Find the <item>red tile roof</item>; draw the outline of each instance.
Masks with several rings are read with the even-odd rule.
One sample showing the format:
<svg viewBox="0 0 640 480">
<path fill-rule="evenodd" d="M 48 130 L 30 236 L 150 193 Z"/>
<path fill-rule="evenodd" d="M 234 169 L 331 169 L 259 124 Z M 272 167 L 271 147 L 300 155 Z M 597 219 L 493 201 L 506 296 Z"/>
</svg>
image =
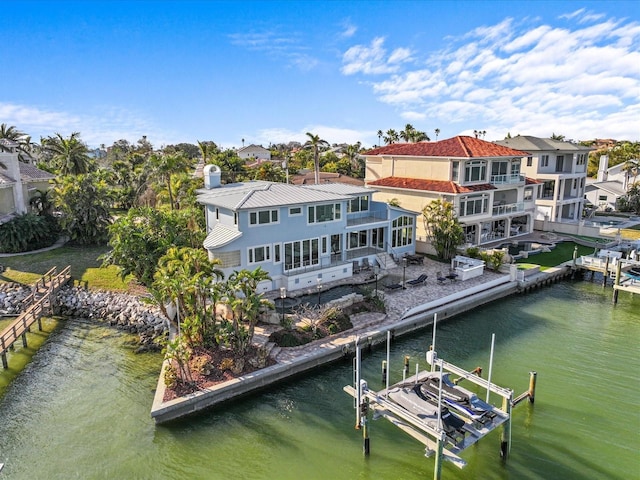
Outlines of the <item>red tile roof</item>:
<svg viewBox="0 0 640 480">
<path fill-rule="evenodd" d="M 528 152 L 514 149 L 476 138 L 467 136 L 456 136 L 456 137 L 434 142 L 404 143 L 392 144 L 374 149 L 364 153 L 365 156 L 382 155 L 408 156 L 427 157 L 482 158 L 509 157 L 518 157 L 529 156 Z"/>
<path fill-rule="evenodd" d="M 495 190 L 497 188 L 489 184 L 480 184 L 463 186 L 451 181 L 416 179 L 400 177 L 387 177 L 366 183 L 369 186 L 376 186 L 417 190 L 436 192 L 440 193 L 457 194 L 491 190 Z"/>
</svg>

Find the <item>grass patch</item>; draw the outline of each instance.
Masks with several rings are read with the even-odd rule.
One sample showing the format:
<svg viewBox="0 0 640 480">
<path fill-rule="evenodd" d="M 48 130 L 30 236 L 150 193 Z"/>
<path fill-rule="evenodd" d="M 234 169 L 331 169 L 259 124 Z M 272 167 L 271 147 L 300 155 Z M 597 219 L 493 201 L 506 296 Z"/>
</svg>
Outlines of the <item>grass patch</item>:
<svg viewBox="0 0 640 480">
<path fill-rule="evenodd" d="M 593 248 L 579 245 L 573 242 L 560 242 L 549 252 L 535 254 L 526 259 L 518 259 L 515 263 L 526 265 L 539 265 L 541 270 L 543 270 L 557 266 L 567 261 L 572 260 L 575 247 L 578 246 L 578 256 L 593 254 Z"/>
<path fill-rule="evenodd" d="M 41 253 L 1 258 L 0 263 L 8 268 L 0 277 L 0 281 L 9 282 L 15 282 L 23 284 L 32 284 L 55 265 L 59 270 L 71 264 L 71 274 L 73 279 L 82 282 L 87 282 L 91 288 L 115 291 L 125 291 L 129 290 L 130 277 L 122 281 L 119 276 L 117 267 L 113 266 L 102 268 L 98 257 L 109 250 L 108 246 L 81 247 L 77 246 L 65 246 L 60 248 Z"/>
</svg>

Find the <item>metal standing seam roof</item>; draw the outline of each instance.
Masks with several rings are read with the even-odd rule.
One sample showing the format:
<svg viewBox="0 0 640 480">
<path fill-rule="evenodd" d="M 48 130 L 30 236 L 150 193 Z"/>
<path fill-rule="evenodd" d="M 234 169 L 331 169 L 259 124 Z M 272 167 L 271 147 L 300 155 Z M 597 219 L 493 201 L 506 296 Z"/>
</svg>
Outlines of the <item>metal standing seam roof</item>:
<svg viewBox="0 0 640 480">
<path fill-rule="evenodd" d="M 216 249 L 231 243 L 239 238 L 244 234 L 235 228 L 219 223 L 214 226 L 205 239 L 203 243 L 204 248 L 209 249 Z"/>
<path fill-rule="evenodd" d="M 322 183 L 320 184 L 309 184 L 302 186 L 303 188 L 327 192 L 336 194 L 345 195 L 371 194 L 373 189 L 351 184 L 339 183 Z"/>
<path fill-rule="evenodd" d="M 219 206 L 233 210 L 241 210 L 313 203 L 348 200 L 352 198 L 350 195 L 335 193 L 324 190 L 310 188 L 303 186 L 289 185 L 280 183 L 260 182 L 248 182 L 244 184 L 227 185 L 205 191 L 201 190 L 198 199 L 200 203 Z M 370 191 L 362 189 L 363 193 Z"/>
</svg>

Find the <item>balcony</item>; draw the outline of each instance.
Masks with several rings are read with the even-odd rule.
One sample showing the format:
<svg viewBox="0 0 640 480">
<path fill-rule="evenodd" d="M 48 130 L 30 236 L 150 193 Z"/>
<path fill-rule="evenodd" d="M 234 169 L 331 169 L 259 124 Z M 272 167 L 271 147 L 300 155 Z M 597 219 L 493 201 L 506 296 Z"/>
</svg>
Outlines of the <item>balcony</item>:
<svg viewBox="0 0 640 480">
<path fill-rule="evenodd" d="M 387 212 L 365 211 L 363 212 L 351 213 L 347 214 L 347 226 L 354 226 L 374 223 L 385 222 L 387 221 Z"/>
<path fill-rule="evenodd" d="M 494 205 L 492 211 L 492 216 L 510 214 L 519 212 L 523 212 L 525 210 L 523 202 L 514 203 L 501 205 Z"/>
<path fill-rule="evenodd" d="M 491 175 L 490 179 L 490 183 L 495 185 L 512 184 L 524 182 L 524 176 L 519 174 L 506 174 L 504 175 Z"/>
</svg>

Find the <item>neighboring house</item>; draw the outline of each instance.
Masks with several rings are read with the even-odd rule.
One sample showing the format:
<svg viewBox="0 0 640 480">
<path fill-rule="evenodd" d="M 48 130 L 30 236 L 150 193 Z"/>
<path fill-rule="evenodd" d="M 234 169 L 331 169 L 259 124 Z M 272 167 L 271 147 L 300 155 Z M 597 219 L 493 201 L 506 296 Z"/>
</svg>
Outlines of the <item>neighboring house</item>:
<svg viewBox="0 0 640 480">
<path fill-rule="evenodd" d="M 354 264 L 378 264 L 385 269 L 394 265 L 390 255 L 415 254 L 415 235 L 416 213 L 371 200 L 372 191 L 367 188 L 342 184 L 328 184 L 301 186 L 261 181 L 255 181 L 222 185 L 220 181 L 220 168 L 214 165 L 207 165 L 204 170 L 205 188 L 198 191 L 197 201 L 205 206 L 207 234 L 204 245 L 211 259 L 218 259 L 226 276 L 236 270 L 262 268 L 267 271 L 272 279 L 259 285 L 260 291 L 269 291 L 283 287 L 289 290 L 308 288 L 316 289 L 321 283 L 349 277 L 353 274 Z"/>
<path fill-rule="evenodd" d="M 271 151 L 259 145 L 252 144 L 241 148 L 237 150 L 237 155 L 242 159 L 256 159 L 271 160 Z"/>
<path fill-rule="evenodd" d="M 587 200 L 599 210 L 616 210 L 617 201 L 621 196 L 625 195 L 630 185 L 636 181 L 637 177 L 630 171 L 625 169 L 625 163 L 621 163 L 612 167 L 608 167 L 608 156 L 603 154 L 600 158 L 598 173 L 596 179 L 587 179 L 587 184 L 585 190 L 585 196 Z M 639 163 L 636 159 L 635 163 Z"/>
<path fill-rule="evenodd" d="M 533 224 L 534 200 L 537 196 L 540 184 L 521 175 L 521 158 L 529 153 L 467 136 L 458 136 L 435 142 L 399 143 L 377 148 L 363 154 L 366 158 L 365 184 L 377 190 L 373 195 L 374 200 L 388 202 L 393 200 L 408 210 L 419 212 L 433 200 L 442 199 L 453 204 L 459 220 L 463 227 L 467 243 L 477 245 L 532 232 Z M 424 227 L 421 220 L 418 227 L 418 248 L 428 251 Z"/>
<path fill-rule="evenodd" d="M 51 187 L 50 182 L 55 176 L 34 166 L 19 161 L 15 143 L 4 139 L 0 139 L 5 150 L 0 152 L 0 197 L 0 223 L 5 223 L 20 214 L 28 212 L 31 198 L 35 195 L 37 190 L 47 190 Z"/>
<path fill-rule="evenodd" d="M 337 173 L 327 172 L 319 172 L 319 177 L 320 183 L 342 183 L 351 185 L 364 186 L 364 180 Z M 295 185 L 309 185 L 315 183 L 315 172 L 311 171 L 301 173 L 291 176 L 291 183 Z"/>
<path fill-rule="evenodd" d="M 582 217 L 587 171 L 588 155 L 594 148 L 579 145 L 574 143 L 546 138 L 519 136 L 495 142 L 496 144 L 529 152 L 530 156 L 523 158 L 521 171 L 528 177 L 543 183 L 542 190 L 539 197 L 535 199 L 537 220 L 549 220 L 553 222 L 577 223 Z"/>
</svg>

